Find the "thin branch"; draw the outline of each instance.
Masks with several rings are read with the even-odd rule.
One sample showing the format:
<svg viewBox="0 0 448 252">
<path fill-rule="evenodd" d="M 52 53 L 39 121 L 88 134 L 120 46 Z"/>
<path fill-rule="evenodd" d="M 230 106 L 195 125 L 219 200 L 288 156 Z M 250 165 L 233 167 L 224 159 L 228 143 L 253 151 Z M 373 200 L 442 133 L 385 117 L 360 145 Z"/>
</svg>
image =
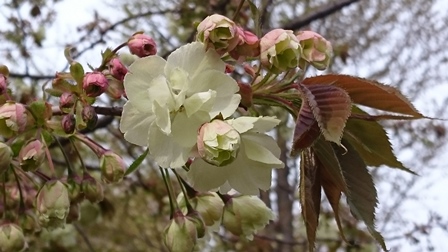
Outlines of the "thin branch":
<svg viewBox="0 0 448 252">
<path fill-rule="evenodd" d="M 304 15 L 303 15 L 283 26 L 283 29 L 292 30 L 297 30 L 303 27 L 308 25 L 314 21 L 326 18 L 326 17 L 339 11 L 343 8 L 352 4 L 361 1 L 359 0 L 340 0 L 336 1 L 331 1 L 327 4 L 324 5 L 317 8 L 313 11 Z"/>
</svg>

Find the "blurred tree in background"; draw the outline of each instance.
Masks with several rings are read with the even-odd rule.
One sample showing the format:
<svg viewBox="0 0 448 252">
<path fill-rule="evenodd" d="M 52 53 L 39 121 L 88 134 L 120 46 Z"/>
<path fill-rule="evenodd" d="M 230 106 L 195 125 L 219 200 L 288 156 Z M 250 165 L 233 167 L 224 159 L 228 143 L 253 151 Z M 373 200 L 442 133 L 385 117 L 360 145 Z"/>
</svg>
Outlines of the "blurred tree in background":
<svg viewBox="0 0 448 252">
<path fill-rule="evenodd" d="M 328 72 L 349 74 L 377 80 L 396 87 L 412 100 L 423 99 L 426 107 L 417 107 L 430 117 L 447 118 L 447 94 L 439 94 L 442 98 L 435 102 L 424 98 L 434 87 L 448 84 L 447 60 L 448 52 L 444 46 L 448 38 L 448 7 L 443 1 L 409 0 L 388 1 L 384 0 L 283 0 L 261 0 L 255 2 L 258 8 L 262 34 L 277 27 L 294 30 L 313 30 L 323 35 L 332 43 L 334 50 L 333 62 Z M 155 163 L 147 158 L 139 169 L 121 183 L 105 186 L 104 200 L 95 205 L 84 201 L 80 206 L 81 218 L 65 228 L 50 232 L 43 230 L 29 240 L 30 251 L 165 251 L 162 240 L 162 233 L 169 220 L 169 204 L 165 187 Z M 403 214 L 414 210 L 405 208 L 409 202 L 418 202 L 423 192 L 415 186 L 437 169 L 447 140 L 446 123 L 438 120 L 403 121 L 383 122 L 388 131 L 396 153 L 403 156 L 402 162 L 421 176 L 413 176 L 402 171 L 375 167 L 370 168 L 379 191 L 380 206 L 377 212 L 377 227 L 392 251 L 400 251 L 402 244 L 411 244 L 421 250 L 431 250 L 434 229 L 448 231 L 448 220 L 442 216 L 444 209 L 428 209 L 427 219 L 414 219 Z M 196 31 L 194 24 L 215 12 L 231 18 L 241 2 L 236 0 L 180 0 L 158 1 L 146 0 L 110 3 L 108 11 L 95 10 L 93 16 L 78 28 L 77 40 L 64 42 L 72 47 L 72 58 L 79 61 L 88 55 L 99 56 L 99 52 L 108 46 L 120 44 L 136 31 L 143 31 L 153 37 L 158 46 L 158 54 L 165 57 L 178 47 L 194 40 Z M 27 103 L 36 96 L 41 97 L 43 88 L 51 84 L 55 71 L 66 71 L 68 66 L 55 70 L 55 66 L 41 65 L 44 59 L 35 56 L 34 51 L 51 43 L 47 38 L 57 15 L 55 5 L 63 6 L 65 1 L 25 0 L 11 0 L 1 4 L 0 12 L 5 20 L 0 26 L 0 59 L 9 66 L 12 86 L 21 103 Z M 207 251 L 304 251 L 306 247 L 306 234 L 298 203 L 299 161 L 290 157 L 292 128 L 285 113 L 282 124 L 274 133 L 282 152 L 281 159 L 286 165 L 285 169 L 274 170 L 274 180 L 272 189 L 260 196 L 277 214 L 276 220 L 255 236 L 253 241 L 245 241 L 222 230 L 214 235 Z M 320 223 L 316 240 L 316 251 L 373 251 L 380 250 L 363 225 L 351 216 L 347 206 L 340 204 L 340 214 L 348 244 L 341 239 L 329 203 L 323 202 Z M 118 127 L 117 113 L 110 110 L 100 117 L 96 127 L 85 131 L 89 137 L 123 156 L 128 165 L 145 150 L 125 141 Z M 249 4 L 244 4 L 236 21 L 247 29 L 256 31 Z M 94 155 L 87 151 L 80 150 L 88 169 L 94 174 L 100 171 Z M 122 107 L 124 99 L 102 98 L 99 103 L 108 107 Z M 55 149 L 53 156 L 56 170 L 64 171 L 63 155 Z M 69 154 L 77 152 L 68 143 L 61 143 Z M 130 56 L 123 53 L 122 58 L 125 63 Z M 310 76 L 317 74 L 311 70 L 306 73 Z M 47 63 L 56 55 L 48 55 Z M 79 160 L 69 157 L 74 164 Z"/>
</svg>

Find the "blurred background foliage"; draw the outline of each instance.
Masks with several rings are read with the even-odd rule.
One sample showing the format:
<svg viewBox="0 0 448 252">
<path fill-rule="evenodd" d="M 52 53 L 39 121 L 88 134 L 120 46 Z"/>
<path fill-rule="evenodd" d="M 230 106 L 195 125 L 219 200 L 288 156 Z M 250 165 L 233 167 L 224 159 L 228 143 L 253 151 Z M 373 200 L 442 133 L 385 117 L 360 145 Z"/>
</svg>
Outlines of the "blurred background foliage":
<svg viewBox="0 0 448 252">
<path fill-rule="evenodd" d="M 444 1 L 428 0 L 260 0 L 255 2 L 259 11 L 258 20 L 262 27 L 256 27 L 249 5 L 245 4 L 236 20 L 241 25 L 261 35 L 278 26 L 286 29 L 316 31 L 332 42 L 335 52 L 333 63 L 327 72 L 349 74 L 377 80 L 397 87 L 413 101 L 424 101 L 416 106 L 430 117 L 447 118 L 448 93 L 438 93 L 437 100 L 426 96 L 434 90 L 439 90 L 448 84 L 446 40 L 448 42 L 448 6 Z M 392 140 L 396 152 L 405 164 L 421 176 L 416 176 L 383 167 L 372 168 L 379 194 L 380 207 L 377 212 L 377 226 L 392 251 L 401 251 L 403 244 L 409 244 L 418 251 L 433 250 L 432 241 L 448 234 L 448 220 L 444 208 L 427 207 L 419 203 L 419 197 L 432 196 L 435 192 L 422 186 L 439 182 L 431 180 L 447 163 L 443 158 L 446 151 L 446 122 L 438 120 L 420 120 L 416 121 L 392 121 L 384 123 Z M 29 238 L 29 251 L 164 251 L 161 236 L 169 218 L 169 206 L 165 187 L 153 162 L 148 159 L 139 169 L 121 183 L 107 186 L 104 201 L 98 204 L 82 203 L 81 218 L 65 228 L 50 232 L 44 230 Z M 76 39 L 64 41 L 64 37 L 58 37 L 59 42 L 72 47 L 73 57 L 81 61 L 87 55 L 100 58 L 99 52 L 109 46 L 118 45 L 136 31 L 144 31 L 157 41 L 159 55 L 166 56 L 180 46 L 195 39 L 195 24 L 214 12 L 232 17 L 240 0 L 140 0 L 116 1 L 101 4 L 106 9 L 91 9 L 92 16 L 77 28 Z M 41 89 L 50 83 L 56 71 L 64 71 L 67 67 L 41 63 L 49 62 L 62 55 L 63 47 L 60 55 L 37 56 L 36 50 L 55 44 L 47 38 L 54 37 L 52 28 L 58 14 L 55 6 L 64 6 L 64 0 L 5 0 L 0 6 L 2 18 L 0 28 L 0 62 L 9 66 L 12 85 L 20 101 L 25 103 L 42 94 Z M 205 251 L 303 251 L 306 247 L 306 237 L 298 203 L 298 160 L 288 157 L 291 133 L 290 123 L 284 123 L 278 130 L 276 135 L 283 152 L 282 159 L 287 165 L 286 169 L 275 170 L 273 186 L 269 192 L 262 193 L 262 198 L 276 213 L 278 218 L 251 241 L 245 241 L 221 230 L 214 234 Z M 341 206 L 341 216 L 347 237 L 353 244 L 346 244 L 341 239 L 328 204 L 324 202 L 316 242 L 317 251 L 375 251 L 379 249 L 366 230 L 350 214 L 346 206 Z M 118 129 L 118 117 L 102 116 L 96 130 L 90 131 L 88 135 L 126 158 L 128 164 L 144 151 L 126 143 Z M 82 151 L 89 169 L 94 174 L 98 169 L 98 163 L 92 152 Z M 53 156 L 60 172 L 65 170 L 60 152 L 55 149 Z M 105 98 L 100 101 L 104 106 L 122 106 L 125 100 L 110 100 Z M 416 219 L 411 213 L 416 209 L 408 209 L 409 205 L 420 206 L 425 218 Z M 309 76 L 319 73 L 310 71 Z M 70 154 L 70 145 L 65 145 Z"/>
</svg>

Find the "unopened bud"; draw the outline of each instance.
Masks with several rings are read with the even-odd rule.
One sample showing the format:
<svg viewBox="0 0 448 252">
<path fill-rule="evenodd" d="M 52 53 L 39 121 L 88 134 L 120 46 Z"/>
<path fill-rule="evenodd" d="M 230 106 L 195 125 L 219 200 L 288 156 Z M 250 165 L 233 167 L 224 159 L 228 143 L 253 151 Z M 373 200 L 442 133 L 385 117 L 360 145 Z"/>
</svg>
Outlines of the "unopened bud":
<svg viewBox="0 0 448 252">
<path fill-rule="evenodd" d="M 232 126 L 225 122 L 220 120 L 215 120 L 211 122 L 203 124 L 199 130 L 197 141 L 197 146 L 199 155 L 205 161 L 213 165 L 218 166 L 224 166 L 231 163 L 236 157 L 238 153 L 241 140 L 239 134 Z"/>
<path fill-rule="evenodd" d="M 206 226 L 215 228 L 218 227 L 221 222 L 224 204 L 220 197 L 216 193 L 212 192 L 208 192 L 204 193 L 198 193 L 193 197 L 189 198 L 189 203 L 191 204 L 192 208 L 196 210 L 201 217 L 204 222 Z M 186 203 L 185 198 L 182 193 L 178 198 L 178 204 L 182 209 L 186 209 Z"/>
<path fill-rule="evenodd" d="M 83 88 L 87 96 L 92 97 L 96 97 L 100 95 L 104 92 L 105 92 L 108 87 L 108 81 L 104 74 L 100 72 L 89 72 L 91 73 L 86 73 L 83 79 Z"/>
<path fill-rule="evenodd" d="M 140 33 L 135 33 L 128 41 L 128 46 L 131 53 L 138 56 L 139 57 L 144 57 L 154 55 L 157 53 L 157 50 L 155 42 L 150 36 Z"/>
<path fill-rule="evenodd" d="M 103 181 L 107 183 L 113 183 L 121 181 L 124 175 L 126 169 L 126 165 L 121 157 L 111 151 L 106 151 L 101 157 L 100 162 L 101 176 Z"/>
<path fill-rule="evenodd" d="M 9 169 L 13 154 L 12 150 L 11 150 L 10 146 L 2 142 L 0 142 L 0 175 L 2 175 L 5 171 Z"/>
<path fill-rule="evenodd" d="M 98 116 L 96 112 L 92 106 L 88 105 L 87 105 L 83 107 L 82 112 L 82 120 L 85 122 L 88 129 L 94 129 L 97 124 L 98 118 Z"/>
<path fill-rule="evenodd" d="M 260 53 L 260 43 L 258 38 L 255 34 L 240 27 L 237 27 L 236 32 L 237 30 L 238 42 L 238 43 L 234 50 L 230 51 L 229 54 L 230 56 L 238 61 L 243 61 L 248 57 L 257 57 Z"/>
<path fill-rule="evenodd" d="M 67 114 L 63 116 L 61 122 L 62 128 L 66 134 L 73 134 L 75 130 L 76 124 L 76 120 L 74 115 L 72 114 Z"/>
<path fill-rule="evenodd" d="M 25 107 L 22 104 L 13 102 L 8 102 L 0 106 L 0 135 L 3 135 L 5 137 L 10 137 L 16 134 L 21 132 L 25 129 L 27 121 L 27 116 Z"/>
<path fill-rule="evenodd" d="M 222 225 L 233 234 L 237 236 L 243 236 L 248 239 L 252 239 L 254 234 L 259 230 L 265 227 L 269 222 L 269 221 L 274 219 L 274 215 L 271 209 L 269 209 L 261 199 L 256 196 L 240 195 L 242 196 L 231 197 L 225 204 L 222 221 Z"/>
<path fill-rule="evenodd" d="M 69 210 L 70 206 L 70 201 L 67 189 L 63 183 L 57 180 L 51 180 L 46 182 L 37 194 L 36 203 L 37 214 L 40 222 L 43 226 L 51 230 L 57 228 L 64 227 Z"/>
<path fill-rule="evenodd" d="M 97 203 L 103 200 L 104 199 L 104 195 L 103 188 L 100 182 L 88 174 L 85 174 L 82 181 L 81 187 L 85 197 L 88 200 L 92 203 Z"/>
<path fill-rule="evenodd" d="M 293 31 L 280 29 L 274 29 L 263 36 L 260 40 L 260 58 L 261 62 L 266 68 L 272 72 L 277 74 L 297 67 L 299 62 L 300 56 L 300 46 L 299 41 L 293 33 Z"/>
<path fill-rule="evenodd" d="M 164 232 L 164 242 L 167 248 L 172 252 L 176 252 L 193 251 L 194 247 L 195 247 L 198 235 L 197 234 L 197 227 L 195 222 L 181 213 L 175 213 L 173 218 L 170 223 L 167 227 Z"/>
<path fill-rule="evenodd" d="M 22 147 L 19 153 L 19 157 L 20 167 L 25 171 L 33 171 L 37 170 L 44 161 L 45 159 L 45 147 L 40 140 L 34 140 L 27 143 L 27 144 Z"/>
<path fill-rule="evenodd" d="M 215 49 L 217 53 L 221 55 L 227 52 L 231 51 L 236 47 L 239 42 L 239 38 L 237 32 L 237 27 L 235 23 L 230 19 L 222 15 L 216 14 L 207 17 L 198 25 L 197 30 L 197 40 L 204 43 L 207 47 Z"/>
<path fill-rule="evenodd" d="M 24 249 L 25 245 L 25 238 L 22 230 L 18 225 L 11 223 L 8 223 L 0 225 L 0 251 L 3 252 L 16 252 L 21 251 Z"/>
<path fill-rule="evenodd" d="M 76 100 L 76 95 L 72 93 L 68 92 L 64 92 L 60 97 L 59 102 L 59 106 L 60 110 L 64 113 L 70 113 L 72 110 L 75 104 Z"/>
<path fill-rule="evenodd" d="M 127 69 L 120 60 L 119 58 L 115 57 L 109 63 L 109 70 L 111 75 L 116 79 L 120 81 L 123 81 L 125 76 L 126 75 L 128 71 Z"/>
<path fill-rule="evenodd" d="M 296 34 L 302 48 L 302 54 L 301 56 L 302 60 L 299 65 L 303 69 L 305 65 L 305 61 L 309 63 L 319 70 L 323 70 L 327 68 L 330 62 L 331 56 L 333 50 L 330 42 L 328 41 L 319 34 L 312 31 L 303 31 Z"/>
</svg>

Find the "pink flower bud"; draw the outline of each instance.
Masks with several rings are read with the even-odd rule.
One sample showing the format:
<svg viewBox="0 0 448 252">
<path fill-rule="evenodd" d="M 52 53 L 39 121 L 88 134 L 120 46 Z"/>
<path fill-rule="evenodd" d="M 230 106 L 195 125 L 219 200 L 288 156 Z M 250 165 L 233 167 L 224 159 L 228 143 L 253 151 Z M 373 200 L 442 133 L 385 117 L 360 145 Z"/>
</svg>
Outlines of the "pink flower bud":
<svg viewBox="0 0 448 252">
<path fill-rule="evenodd" d="M 305 68 L 305 61 L 311 64 L 319 70 L 323 70 L 327 68 L 331 59 L 332 49 L 331 43 L 324 38 L 319 34 L 312 31 L 303 31 L 296 34 L 302 48 L 302 54 L 301 56 L 302 62 L 299 64 L 301 68 Z"/>
<path fill-rule="evenodd" d="M 64 113 L 69 113 L 72 109 L 75 104 L 76 100 L 77 99 L 75 94 L 68 92 L 64 92 L 60 97 L 59 102 L 59 106 L 60 110 Z"/>
<path fill-rule="evenodd" d="M 91 73 L 86 73 L 83 80 L 83 88 L 87 96 L 92 97 L 96 97 L 102 94 L 108 87 L 108 81 L 104 74 L 100 72 L 89 72 Z"/>
<path fill-rule="evenodd" d="M 96 124 L 97 124 L 98 118 L 97 114 L 93 107 L 89 105 L 87 105 L 83 107 L 81 115 L 82 115 L 82 120 L 86 123 L 87 127 L 87 128 L 91 129 L 95 128 Z"/>
<path fill-rule="evenodd" d="M 7 90 L 7 80 L 6 76 L 5 76 L 2 74 L 0 74 L 0 95 L 5 93 Z"/>
<path fill-rule="evenodd" d="M 293 31 L 280 29 L 274 29 L 263 36 L 260 40 L 260 59 L 262 64 L 274 73 L 278 74 L 284 71 L 297 67 L 300 57 L 300 46 L 299 41 L 293 33 Z"/>
<path fill-rule="evenodd" d="M 26 108 L 22 104 L 13 102 L 8 102 L 0 106 L 0 134 L 6 137 L 10 137 L 18 133 L 23 132 L 26 126 L 27 120 Z"/>
<path fill-rule="evenodd" d="M 103 181 L 107 183 L 113 183 L 121 181 L 124 175 L 126 169 L 126 165 L 121 157 L 119 156 L 115 153 L 111 151 L 106 151 L 101 157 L 100 162 L 101 176 Z"/>
<path fill-rule="evenodd" d="M 24 249 L 26 241 L 25 242 L 25 237 L 22 230 L 18 225 L 11 223 L 6 223 L 1 225 L 0 226 L 0 251 L 21 251 Z"/>
<path fill-rule="evenodd" d="M 230 19 L 224 16 L 218 14 L 214 14 L 207 17 L 198 25 L 197 30 L 197 40 L 204 43 L 207 48 L 212 48 L 216 50 L 218 54 L 222 55 L 223 54 L 231 51 L 236 47 L 239 42 L 239 38 L 236 24 Z"/>
<path fill-rule="evenodd" d="M 62 128 L 66 134 L 73 134 L 75 130 L 76 124 L 76 120 L 74 115 L 72 114 L 66 114 L 68 115 L 64 115 L 61 121 Z"/>
<path fill-rule="evenodd" d="M 140 33 L 135 33 L 128 41 L 128 46 L 131 53 L 138 56 L 139 57 L 144 57 L 157 54 L 157 50 L 155 42 L 150 36 Z"/>
<path fill-rule="evenodd" d="M 125 76 L 126 75 L 128 71 L 127 69 L 120 60 L 119 58 L 115 57 L 109 63 L 109 70 L 111 75 L 116 79 L 120 81 L 123 81 Z"/>
<path fill-rule="evenodd" d="M 21 168 L 25 171 L 34 171 L 38 169 L 40 165 L 44 162 L 45 158 L 45 151 L 44 146 L 41 141 L 37 140 L 36 140 L 29 142 L 21 148 L 20 152 L 19 153 L 19 160 Z"/>
<path fill-rule="evenodd" d="M 258 37 L 254 34 L 249 31 L 245 30 L 241 27 L 237 27 L 237 33 L 239 40 L 238 44 L 237 45 L 234 50 L 230 51 L 229 53 L 231 57 L 239 61 L 243 61 L 248 57 L 257 57 L 260 53 L 260 45 Z"/>
</svg>

